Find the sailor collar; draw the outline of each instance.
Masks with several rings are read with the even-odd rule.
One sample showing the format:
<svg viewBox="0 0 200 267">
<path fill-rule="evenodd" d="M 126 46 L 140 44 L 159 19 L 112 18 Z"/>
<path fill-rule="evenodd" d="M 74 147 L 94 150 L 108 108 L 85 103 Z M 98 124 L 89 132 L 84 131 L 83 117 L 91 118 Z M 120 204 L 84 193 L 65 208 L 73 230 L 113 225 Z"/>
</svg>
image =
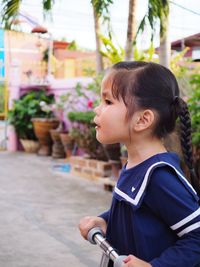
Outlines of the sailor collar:
<svg viewBox="0 0 200 267">
<path fill-rule="evenodd" d="M 133 209 L 138 209 L 141 205 L 143 199 L 145 195 L 147 187 L 149 183 L 151 176 L 151 175 L 156 168 L 164 166 L 168 166 L 174 170 L 177 175 L 177 176 L 188 190 L 198 199 L 197 193 L 196 192 L 181 172 L 181 170 L 170 163 L 165 161 L 161 161 L 153 162 L 152 164 L 152 159 L 149 163 L 148 160 L 143 168 L 138 168 L 138 166 L 134 167 L 130 169 L 126 170 L 125 165 L 123 168 L 121 174 L 117 183 L 114 189 L 113 196 L 114 197 L 120 201 L 125 201 L 132 205 Z"/>
</svg>

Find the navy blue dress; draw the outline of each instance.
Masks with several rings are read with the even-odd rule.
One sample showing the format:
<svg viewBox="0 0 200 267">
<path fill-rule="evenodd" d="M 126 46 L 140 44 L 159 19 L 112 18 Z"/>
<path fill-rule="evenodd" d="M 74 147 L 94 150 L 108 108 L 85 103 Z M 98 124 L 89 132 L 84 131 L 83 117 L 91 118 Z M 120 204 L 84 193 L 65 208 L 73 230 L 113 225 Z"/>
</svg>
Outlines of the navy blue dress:
<svg viewBox="0 0 200 267">
<path fill-rule="evenodd" d="M 185 178 L 180 168 L 179 159 L 175 153 L 167 152 L 155 155 L 134 167 L 129 169 L 124 166 L 121 172 L 120 176 L 113 193 L 113 197 L 111 207 L 108 211 L 99 216 L 103 218 L 107 221 L 107 229 L 106 238 L 117 251 L 121 255 L 125 255 L 132 254 L 141 259 L 151 263 L 153 267 L 200 267 L 200 215 L 199 198 L 195 191 Z"/>
</svg>

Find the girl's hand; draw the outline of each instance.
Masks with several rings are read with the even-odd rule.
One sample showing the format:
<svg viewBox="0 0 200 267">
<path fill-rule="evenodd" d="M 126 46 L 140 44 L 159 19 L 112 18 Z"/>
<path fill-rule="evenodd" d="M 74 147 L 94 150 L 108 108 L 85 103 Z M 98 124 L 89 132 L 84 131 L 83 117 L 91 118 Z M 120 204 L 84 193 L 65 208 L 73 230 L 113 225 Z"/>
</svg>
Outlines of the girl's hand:
<svg viewBox="0 0 200 267">
<path fill-rule="evenodd" d="M 89 230 L 95 227 L 97 227 L 101 228 L 102 231 L 105 235 L 106 231 L 107 225 L 106 221 L 102 218 L 93 216 L 89 216 L 82 218 L 79 223 L 79 229 L 82 236 L 87 240 L 87 235 Z"/>
<path fill-rule="evenodd" d="M 152 265 L 147 262 L 144 261 L 132 255 L 129 255 L 128 257 L 124 259 L 124 263 L 126 263 L 122 266 L 125 267 L 152 267 Z"/>
</svg>

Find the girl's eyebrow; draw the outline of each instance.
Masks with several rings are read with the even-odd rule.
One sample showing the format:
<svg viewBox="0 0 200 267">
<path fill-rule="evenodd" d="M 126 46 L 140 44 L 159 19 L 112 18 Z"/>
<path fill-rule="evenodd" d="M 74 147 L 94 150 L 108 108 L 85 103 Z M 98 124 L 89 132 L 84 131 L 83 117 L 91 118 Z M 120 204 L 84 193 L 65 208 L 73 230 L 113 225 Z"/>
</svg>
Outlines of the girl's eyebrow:
<svg viewBox="0 0 200 267">
<path fill-rule="evenodd" d="M 102 92 L 102 97 L 104 97 L 105 98 L 110 96 L 111 95 L 107 92 Z"/>
</svg>

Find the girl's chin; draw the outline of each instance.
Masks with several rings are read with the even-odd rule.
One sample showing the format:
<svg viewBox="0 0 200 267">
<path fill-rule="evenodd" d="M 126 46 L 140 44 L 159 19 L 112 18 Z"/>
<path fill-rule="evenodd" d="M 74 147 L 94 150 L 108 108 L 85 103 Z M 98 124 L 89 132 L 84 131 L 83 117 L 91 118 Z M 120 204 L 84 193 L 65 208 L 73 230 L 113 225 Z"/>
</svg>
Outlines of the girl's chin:
<svg viewBox="0 0 200 267">
<path fill-rule="evenodd" d="M 107 143 L 104 138 L 102 138 L 97 135 L 96 138 L 99 143 L 103 144 L 107 144 Z"/>
<path fill-rule="evenodd" d="M 119 142 L 118 140 L 114 140 L 114 138 L 112 139 L 113 138 L 108 138 L 108 135 L 104 134 L 99 130 L 99 132 L 97 129 L 96 134 L 96 138 L 98 142 L 104 145 L 107 145 L 119 143 Z"/>
<path fill-rule="evenodd" d="M 114 142 L 110 140 L 108 140 L 105 138 L 101 137 L 97 135 L 96 138 L 98 142 L 104 145 L 108 145 L 117 143 L 118 142 Z"/>
</svg>

